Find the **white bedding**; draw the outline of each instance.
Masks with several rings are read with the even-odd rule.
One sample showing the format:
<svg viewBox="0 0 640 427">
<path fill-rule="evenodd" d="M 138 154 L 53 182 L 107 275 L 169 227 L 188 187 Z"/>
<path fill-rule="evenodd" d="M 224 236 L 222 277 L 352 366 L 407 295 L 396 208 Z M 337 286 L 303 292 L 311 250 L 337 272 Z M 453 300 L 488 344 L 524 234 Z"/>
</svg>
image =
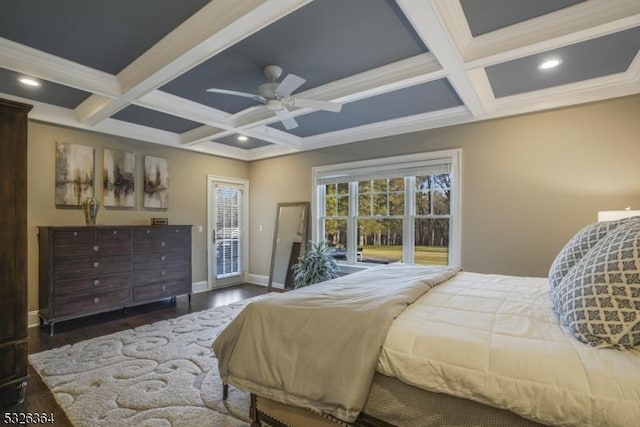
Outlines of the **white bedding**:
<svg viewBox="0 0 640 427">
<path fill-rule="evenodd" d="M 470 399 L 487 405 L 510 410 L 524 417 L 546 424 L 576 426 L 636 426 L 640 421 L 640 350 L 594 349 L 578 341 L 562 328 L 552 310 L 548 294 L 548 280 L 541 278 L 524 278 L 463 272 L 427 293 L 406 309 L 393 323 L 389 330 L 378 364 L 378 371 L 424 389 Z"/>
</svg>

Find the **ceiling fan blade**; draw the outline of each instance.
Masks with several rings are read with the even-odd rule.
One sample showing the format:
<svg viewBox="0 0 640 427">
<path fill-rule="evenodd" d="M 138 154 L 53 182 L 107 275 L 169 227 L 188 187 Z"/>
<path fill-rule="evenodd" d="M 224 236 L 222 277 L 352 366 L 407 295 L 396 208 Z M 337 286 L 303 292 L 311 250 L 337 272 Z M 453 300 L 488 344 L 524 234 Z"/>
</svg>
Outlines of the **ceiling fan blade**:
<svg viewBox="0 0 640 427">
<path fill-rule="evenodd" d="M 283 108 L 274 111 L 278 118 L 282 123 L 287 130 L 290 130 L 298 127 L 298 124 L 291 113 L 287 109 Z"/>
<path fill-rule="evenodd" d="M 244 92 L 228 90 L 215 88 L 206 89 L 207 92 L 218 93 L 229 95 L 240 96 L 250 98 L 261 102 L 265 102 L 266 100 L 262 96 L 254 94 L 252 94 Z"/>
<path fill-rule="evenodd" d="M 300 77 L 293 74 L 288 74 L 283 80 L 277 87 L 275 91 L 276 96 L 283 98 L 290 96 L 292 92 L 293 92 L 306 82 L 306 80 Z"/>
<path fill-rule="evenodd" d="M 342 108 L 342 104 L 341 103 L 325 101 L 309 99 L 302 99 L 294 98 L 291 100 L 291 104 L 296 107 L 311 108 L 317 110 L 327 111 L 334 112 L 340 112 Z"/>
</svg>

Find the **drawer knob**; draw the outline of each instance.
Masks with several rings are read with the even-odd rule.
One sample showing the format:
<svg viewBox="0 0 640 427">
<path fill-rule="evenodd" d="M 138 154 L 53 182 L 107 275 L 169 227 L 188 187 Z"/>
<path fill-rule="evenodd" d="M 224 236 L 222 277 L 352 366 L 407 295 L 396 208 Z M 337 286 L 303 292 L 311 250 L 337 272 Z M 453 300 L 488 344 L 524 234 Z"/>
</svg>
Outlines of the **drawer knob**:
<svg viewBox="0 0 640 427">
<path fill-rule="evenodd" d="M 161 243 L 161 247 L 165 247 L 166 244 L 163 240 Z"/>
<path fill-rule="evenodd" d="M 92 249 L 93 249 L 94 252 L 98 252 L 99 251 L 99 247 L 98 245 L 94 245 Z"/>
<path fill-rule="evenodd" d="M 100 303 L 100 298 L 97 297 L 93 299 L 93 303 L 96 304 Z"/>
<path fill-rule="evenodd" d="M 177 229 L 175 231 L 176 233 L 180 233 L 178 232 L 181 230 Z"/>
<path fill-rule="evenodd" d="M 165 257 L 164 255 L 160 257 L 160 259 L 163 263 L 166 259 L 166 255 Z"/>
<path fill-rule="evenodd" d="M 98 261 L 94 261 L 92 265 L 94 269 L 95 268 L 98 268 L 100 264 L 99 263 Z"/>
<path fill-rule="evenodd" d="M 161 277 L 165 277 L 166 276 L 166 272 L 164 271 L 161 272 Z"/>
<path fill-rule="evenodd" d="M 164 292 L 166 290 L 166 286 L 164 284 L 161 288 L 162 291 Z"/>
<path fill-rule="evenodd" d="M 118 232 L 117 230 L 113 230 L 112 232 L 115 236 Z"/>
<path fill-rule="evenodd" d="M 100 284 L 100 280 L 98 279 L 94 279 L 93 282 L 93 286 L 98 286 Z"/>
<path fill-rule="evenodd" d="M 75 230 L 73 233 L 73 236 L 77 236 L 78 234 L 77 230 L 76 232 Z"/>
<path fill-rule="evenodd" d="M 146 232 L 146 234 L 150 234 L 151 232 L 151 230 L 147 229 Z"/>
</svg>

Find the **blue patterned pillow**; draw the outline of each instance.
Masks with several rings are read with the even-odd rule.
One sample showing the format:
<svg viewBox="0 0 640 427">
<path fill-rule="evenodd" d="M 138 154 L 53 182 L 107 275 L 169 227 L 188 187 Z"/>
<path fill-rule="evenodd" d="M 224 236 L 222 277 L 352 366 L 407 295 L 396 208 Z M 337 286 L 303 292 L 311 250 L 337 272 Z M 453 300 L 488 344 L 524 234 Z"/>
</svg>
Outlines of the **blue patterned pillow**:
<svg viewBox="0 0 640 427">
<path fill-rule="evenodd" d="M 630 218 L 625 218 L 620 220 L 594 223 L 587 226 L 576 233 L 561 250 L 553 261 L 549 271 L 549 280 L 550 292 L 553 294 L 555 288 L 576 263 L 593 247 L 604 237 L 619 226 L 629 221 Z"/>
<path fill-rule="evenodd" d="M 606 347 L 623 348 L 640 346 L 640 218 L 636 217 L 621 225 L 601 239 L 565 276 L 552 294 L 561 322 L 572 330 L 578 339 L 593 346 L 602 348 Z"/>
</svg>

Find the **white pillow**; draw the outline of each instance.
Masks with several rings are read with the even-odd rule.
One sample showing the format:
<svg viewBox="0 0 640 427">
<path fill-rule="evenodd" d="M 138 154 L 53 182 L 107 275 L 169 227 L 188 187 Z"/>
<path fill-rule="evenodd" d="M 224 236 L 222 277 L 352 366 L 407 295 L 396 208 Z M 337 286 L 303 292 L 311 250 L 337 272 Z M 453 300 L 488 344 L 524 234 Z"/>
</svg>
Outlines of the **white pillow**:
<svg viewBox="0 0 640 427">
<path fill-rule="evenodd" d="M 570 328 L 579 340 L 596 347 L 630 348 L 640 346 L 640 217 L 634 217 L 606 235 L 566 274 L 552 294 L 561 322 Z"/>
<path fill-rule="evenodd" d="M 587 226 L 582 229 L 575 234 L 560 251 L 554 260 L 549 271 L 549 286 L 552 293 L 554 289 L 577 262 L 593 247 L 604 237 L 610 232 L 614 230 L 622 224 L 628 222 L 630 218 L 625 218 L 620 220 L 594 223 Z"/>
</svg>

